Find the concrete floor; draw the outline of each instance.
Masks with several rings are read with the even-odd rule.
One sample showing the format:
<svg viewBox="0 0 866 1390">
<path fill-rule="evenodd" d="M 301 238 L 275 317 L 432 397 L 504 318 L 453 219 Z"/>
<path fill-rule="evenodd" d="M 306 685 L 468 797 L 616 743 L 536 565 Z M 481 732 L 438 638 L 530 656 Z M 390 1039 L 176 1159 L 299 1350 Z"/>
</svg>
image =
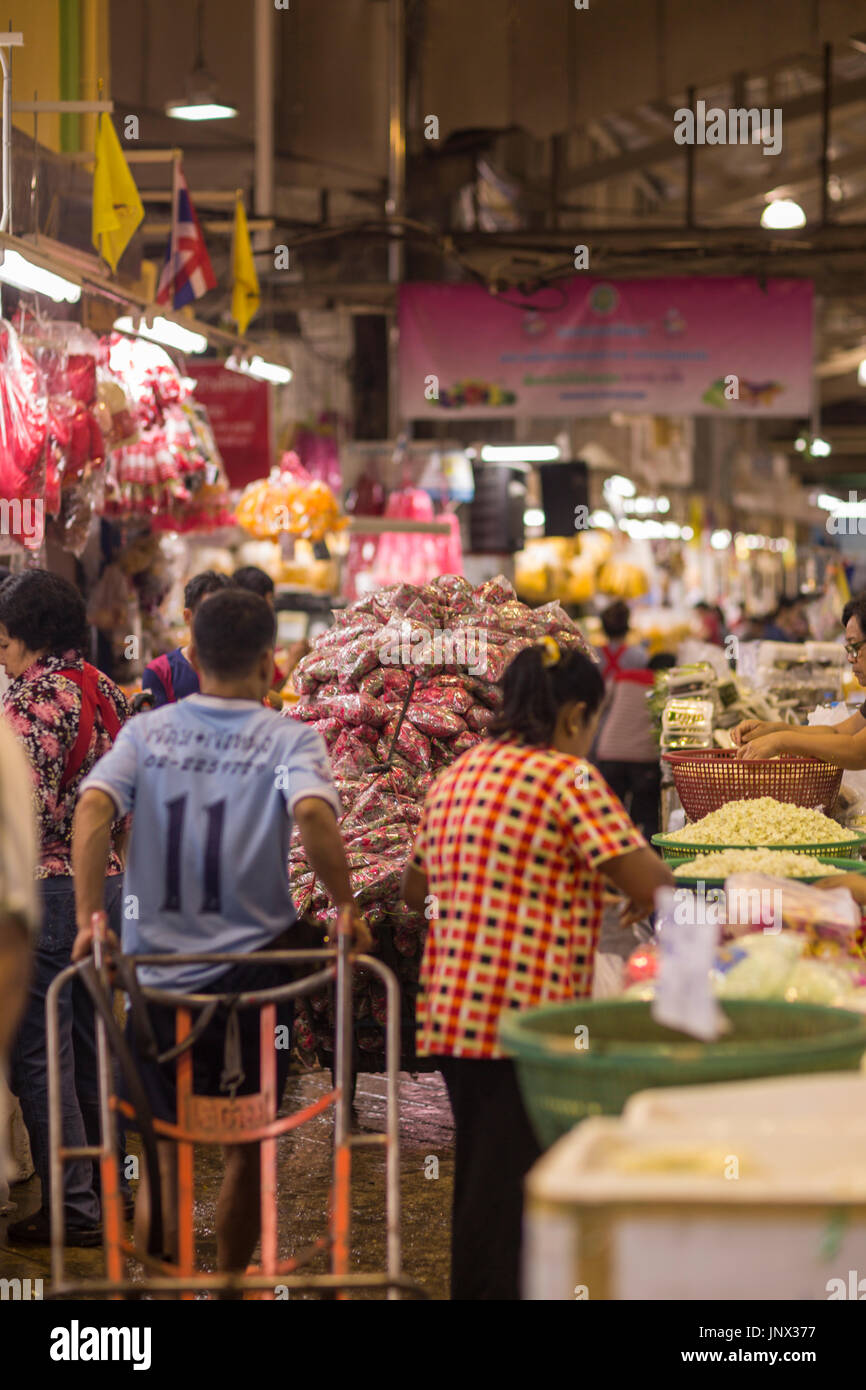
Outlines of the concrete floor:
<svg viewBox="0 0 866 1390">
<path fill-rule="evenodd" d="M 444 1085 L 437 1072 L 414 1079 L 401 1075 L 401 1162 L 403 1217 L 403 1259 L 405 1272 L 435 1299 L 447 1299 L 449 1274 L 449 1225 L 453 1170 L 453 1125 Z M 282 1235 L 279 1252 L 284 1258 L 304 1249 L 327 1230 L 333 1116 L 326 1112 L 280 1141 L 279 1182 Z M 380 1150 L 361 1148 L 354 1156 L 352 1262 L 358 1271 L 384 1269 L 384 1158 Z M 0 1278 L 43 1279 L 46 1294 L 51 1280 L 48 1249 L 9 1246 L 6 1235 L 7 1223 L 29 1214 L 39 1206 L 39 1184 L 36 1178 L 11 1190 L 18 1209 L 0 1218 Z M 200 1267 L 211 1272 L 215 1267 L 214 1215 L 221 1170 L 220 1157 L 212 1150 L 200 1149 L 197 1155 L 197 1248 Z M 384 1130 L 385 1084 L 382 1076 L 361 1074 L 356 1093 L 357 1128 L 374 1132 Z M 310 1102 L 330 1088 L 329 1072 L 310 1072 L 288 1078 L 283 1114 Z M 101 1250 L 67 1250 L 68 1271 L 84 1280 L 102 1274 Z M 324 1254 L 310 1268 L 326 1270 Z"/>
</svg>

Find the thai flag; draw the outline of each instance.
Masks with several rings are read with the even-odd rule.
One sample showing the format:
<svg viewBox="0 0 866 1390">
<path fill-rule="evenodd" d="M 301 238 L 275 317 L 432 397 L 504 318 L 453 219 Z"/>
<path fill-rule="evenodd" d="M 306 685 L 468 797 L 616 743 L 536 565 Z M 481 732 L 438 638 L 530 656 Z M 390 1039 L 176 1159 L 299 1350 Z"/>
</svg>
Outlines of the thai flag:
<svg viewBox="0 0 866 1390">
<path fill-rule="evenodd" d="M 163 268 L 157 291 L 156 301 L 159 305 L 171 302 L 173 308 L 180 308 L 198 299 L 217 284 L 203 236 L 180 164 L 175 164 L 172 227 Z"/>
</svg>

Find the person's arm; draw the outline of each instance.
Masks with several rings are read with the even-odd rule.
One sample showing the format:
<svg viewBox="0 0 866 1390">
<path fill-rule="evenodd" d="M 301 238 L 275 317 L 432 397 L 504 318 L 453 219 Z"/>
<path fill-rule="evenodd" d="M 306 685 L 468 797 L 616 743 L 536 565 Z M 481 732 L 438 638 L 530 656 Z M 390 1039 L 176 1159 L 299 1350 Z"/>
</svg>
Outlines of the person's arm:
<svg viewBox="0 0 866 1390">
<path fill-rule="evenodd" d="M 30 936 L 27 925 L 21 917 L 3 911 L 0 915 L 0 1072 L 16 1032 L 26 1001 L 31 955 Z"/>
<path fill-rule="evenodd" d="M 24 752 L 5 720 L 0 716 L 0 900 L 0 1076 L 26 1002 L 31 958 L 31 943 L 38 929 L 41 912 L 35 876 L 38 860 L 38 845 L 35 819 L 31 810 L 31 770 Z"/>
<path fill-rule="evenodd" d="M 332 806 L 320 796 L 307 795 L 294 802 L 293 815 L 310 865 L 338 909 L 348 907 L 352 911 L 354 944 L 363 952 L 373 948 L 373 939 L 368 927 L 355 902 L 351 884 L 351 876 L 343 842 Z"/>
<path fill-rule="evenodd" d="M 410 860 L 406 865 L 402 876 L 401 893 L 404 902 L 413 912 L 424 913 L 428 901 L 429 891 L 429 883 L 426 873 Z"/>
<path fill-rule="evenodd" d="M 81 786 L 73 819 L 71 851 L 78 934 L 73 949 L 73 960 L 81 959 L 89 953 L 93 940 L 92 924 L 94 915 L 104 912 L 105 881 L 112 841 L 112 824 L 116 819 L 127 816 L 134 808 L 138 758 L 138 747 L 135 735 L 136 720 L 132 720 L 121 729 L 113 746 L 95 765 Z"/>
<path fill-rule="evenodd" d="M 653 911 L 656 889 L 663 887 L 675 887 L 677 881 L 669 867 L 649 846 L 620 855 L 601 864 L 598 871 L 627 899 L 627 905 L 621 919 L 622 926 L 626 926 L 643 919 Z"/>
<path fill-rule="evenodd" d="M 779 721 L 763 721 L 752 719 L 744 720 L 731 731 L 732 742 L 737 746 L 741 746 L 772 734 L 793 732 L 802 734 L 810 738 L 827 734 L 847 736 L 854 735 L 866 729 L 866 720 L 859 711 L 835 725 L 813 726 L 797 726 Z"/>
<path fill-rule="evenodd" d="M 748 760 L 770 758 L 784 753 L 812 757 L 849 770 L 866 770 L 866 728 L 855 734 L 840 734 L 829 727 L 808 729 L 794 728 L 753 740 L 739 748 L 737 757 Z"/>
<path fill-rule="evenodd" d="M 89 953 L 93 936 L 92 926 L 93 916 L 104 911 L 105 880 L 111 847 L 111 826 L 119 811 L 111 796 L 101 789 L 92 788 L 83 791 L 77 804 L 73 820 L 72 837 L 72 864 L 75 890 L 77 935 L 72 954 L 72 960 L 79 960 Z"/>
<path fill-rule="evenodd" d="M 866 876 L 856 872 L 835 874 L 820 880 L 811 886 L 828 891 L 842 889 L 847 889 L 860 907 L 866 907 Z"/>
</svg>

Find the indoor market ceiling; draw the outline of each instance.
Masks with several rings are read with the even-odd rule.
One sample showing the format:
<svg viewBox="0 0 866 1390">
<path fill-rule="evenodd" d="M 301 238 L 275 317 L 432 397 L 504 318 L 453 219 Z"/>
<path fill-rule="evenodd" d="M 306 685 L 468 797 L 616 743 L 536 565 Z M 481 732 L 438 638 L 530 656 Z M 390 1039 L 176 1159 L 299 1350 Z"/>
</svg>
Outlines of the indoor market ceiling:
<svg viewBox="0 0 866 1390">
<path fill-rule="evenodd" d="M 866 346 L 866 5 L 863 0 L 731 0 L 722 7 L 685 0 L 592 0 L 580 11 L 567 0 L 405 0 L 406 145 L 405 270 L 411 277 L 455 279 L 467 274 L 492 284 L 535 286 L 571 272 L 576 242 L 590 247 L 590 271 L 607 275 L 720 274 L 795 275 L 814 279 L 817 297 L 816 360 L 825 406 L 857 399 L 856 368 Z M 164 105 L 183 91 L 196 58 L 198 6 L 189 0 L 111 0 L 111 96 L 117 120 L 138 116 L 141 147 L 160 151 L 183 145 L 185 172 L 222 284 L 227 280 L 232 198 L 238 187 L 263 223 L 265 244 L 290 246 L 290 269 L 278 271 L 263 257 L 264 321 L 274 331 L 291 332 L 304 309 L 382 310 L 394 303 L 387 273 L 387 220 L 390 0 L 294 0 L 274 9 L 274 189 L 269 208 L 255 203 L 255 0 L 207 0 L 201 11 L 201 49 L 220 98 L 238 109 L 234 119 L 193 125 L 168 118 Z M 709 107 L 783 110 L 779 153 L 767 154 L 761 145 L 681 146 L 674 141 L 675 111 L 700 99 Z M 144 165 L 135 170 L 147 208 L 140 249 L 152 260 L 162 260 L 170 206 L 169 165 Z M 797 200 L 808 219 L 801 231 L 769 232 L 758 223 L 770 195 Z M 215 291 L 196 307 L 202 317 L 218 320 L 228 309 L 226 292 Z M 433 115 L 438 138 L 425 139 Z"/>
</svg>

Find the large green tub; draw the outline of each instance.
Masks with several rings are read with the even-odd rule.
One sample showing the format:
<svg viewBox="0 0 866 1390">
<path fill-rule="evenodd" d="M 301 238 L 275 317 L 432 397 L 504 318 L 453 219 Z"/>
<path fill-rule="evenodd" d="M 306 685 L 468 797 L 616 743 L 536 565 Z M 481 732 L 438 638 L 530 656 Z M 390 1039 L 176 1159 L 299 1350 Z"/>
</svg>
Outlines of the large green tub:
<svg viewBox="0 0 866 1390">
<path fill-rule="evenodd" d="M 515 1059 L 520 1087 L 530 1118 L 540 1142 L 547 1147 L 579 1121 L 594 1114 L 619 1114 L 632 1093 L 649 1088 L 703 1084 L 791 1074 L 857 1069 L 866 1050 L 866 1016 L 832 1007 L 771 1001 L 719 1001 L 732 1025 L 732 1031 L 713 1043 L 702 1043 L 654 1022 L 650 1002 L 589 999 L 510 1013 L 500 1023 L 501 1046 Z"/>
</svg>

